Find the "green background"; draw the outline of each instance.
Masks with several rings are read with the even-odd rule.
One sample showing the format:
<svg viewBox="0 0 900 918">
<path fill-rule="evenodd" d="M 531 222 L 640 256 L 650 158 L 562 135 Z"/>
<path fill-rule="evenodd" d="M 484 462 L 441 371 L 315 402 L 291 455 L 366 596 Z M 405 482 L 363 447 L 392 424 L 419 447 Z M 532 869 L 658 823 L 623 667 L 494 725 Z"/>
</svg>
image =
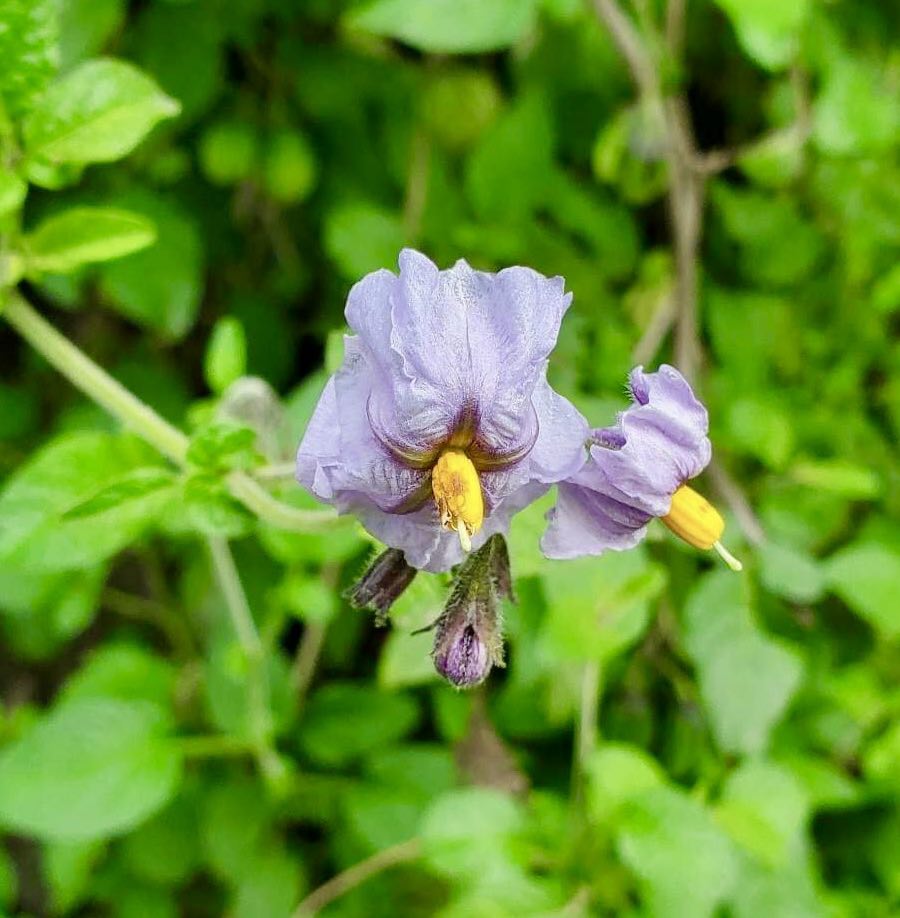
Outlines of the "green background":
<svg viewBox="0 0 900 918">
<path fill-rule="evenodd" d="M 596 0 L 0 0 L 0 914 L 280 918 L 339 872 L 363 861 L 376 875 L 315 892 L 326 916 L 711 916 L 797 918 L 900 915 L 900 535 L 896 441 L 900 424 L 900 7 L 877 0 Z M 509 544 L 519 603 L 505 607 L 508 665 L 474 693 L 456 693 L 433 674 L 426 632 L 445 600 L 448 578 L 422 574 L 396 606 L 391 629 L 379 629 L 341 597 L 374 549 L 355 523 L 333 525 L 291 479 L 291 459 L 327 374 L 340 364 L 345 295 L 366 271 L 394 266 L 401 246 L 413 244 L 446 268 L 462 256 L 483 270 L 521 263 L 566 280 L 575 297 L 550 366 L 551 382 L 600 427 L 624 406 L 624 378 L 634 363 L 675 362 L 693 375 L 710 413 L 715 465 L 695 484 L 727 515 L 726 543 L 746 564 L 740 576 L 655 525 L 634 552 L 550 563 L 536 549 L 550 497 L 516 517 Z M 169 433 L 173 465 L 71 385 L 24 341 L 14 288 L 85 353 L 191 439 Z M 239 498 L 233 476 L 257 481 L 269 504 Z M 635 52 L 626 64 L 609 28 Z"/>
</svg>

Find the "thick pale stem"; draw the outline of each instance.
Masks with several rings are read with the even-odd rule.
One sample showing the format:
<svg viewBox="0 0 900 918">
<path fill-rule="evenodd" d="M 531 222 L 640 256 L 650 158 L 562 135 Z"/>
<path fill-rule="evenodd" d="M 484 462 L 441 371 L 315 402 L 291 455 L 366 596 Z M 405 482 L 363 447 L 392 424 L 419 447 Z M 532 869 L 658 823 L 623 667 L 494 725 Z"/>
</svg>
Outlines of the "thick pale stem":
<svg viewBox="0 0 900 918">
<path fill-rule="evenodd" d="M 47 322 L 19 294 L 12 294 L 1 314 L 38 353 L 77 388 L 177 465 L 185 465 L 189 441 L 187 437 L 124 387 Z M 233 496 L 263 521 L 278 528 L 304 532 L 321 531 L 333 527 L 339 520 L 332 511 L 303 510 L 278 501 L 256 481 L 242 472 L 234 472 L 228 478 L 228 485 Z"/>
<path fill-rule="evenodd" d="M 184 463 L 188 445 L 188 438 L 115 380 L 45 320 L 20 296 L 14 294 L 7 302 L 2 315 L 47 361 L 81 391 L 112 414 L 167 457 L 179 464 Z"/>
</svg>

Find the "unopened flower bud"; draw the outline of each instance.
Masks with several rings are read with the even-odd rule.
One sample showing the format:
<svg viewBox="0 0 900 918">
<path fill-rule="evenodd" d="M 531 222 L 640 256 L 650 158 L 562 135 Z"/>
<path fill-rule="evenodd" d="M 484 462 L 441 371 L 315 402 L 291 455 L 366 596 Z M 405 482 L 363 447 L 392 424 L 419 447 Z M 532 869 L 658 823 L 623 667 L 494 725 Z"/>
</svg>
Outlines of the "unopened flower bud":
<svg viewBox="0 0 900 918">
<path fill-rule="evenodd" d="M 391 548 L 378 555 L 347 594 L 347 599 L 354 608 L 372 610 L 376 615 L 376 624 L 384 624 L 391 606 L 410 584 L 418 571 L 407 563 L 402 551 Z"/>
<path fill-rule="evenodd" d="M 484 681 L 494 665 L 503 666 L 502 619 L 500 608 L 500 596 L 512 598 L 512 587 L 507 550 L 502 536 L 495 535 L 467 560 L 457 575 L 450 598 L 436 625 L 436 636 L 432 655 L 437 671 L 457 688 L 473 687 Z"/>
</svg>

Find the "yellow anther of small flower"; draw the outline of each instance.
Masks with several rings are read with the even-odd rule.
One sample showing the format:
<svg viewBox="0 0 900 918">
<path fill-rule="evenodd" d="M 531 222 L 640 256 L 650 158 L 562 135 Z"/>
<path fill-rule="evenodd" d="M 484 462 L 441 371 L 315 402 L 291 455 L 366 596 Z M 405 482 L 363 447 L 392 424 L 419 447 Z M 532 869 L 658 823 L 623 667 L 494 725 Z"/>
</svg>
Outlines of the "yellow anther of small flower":
<svg viewBox="0 0 900 918">
<path fill-rule="evenodd" d="M 460 449 L 450 448 L 441 453 L 432 471 L 432 490 L 444 528 L 455 530 L 458 534 L 462 548 L 467 552 L 471 550 L 471 537 L 480 530 L 484 517 L 484 503 L 478 474 L 470 458 Z"/>
<path fill-rule="evenodd" d="M 669 513 L 661 521 L 674 533 L 694 547 L 706 550 L 712 548 L 716 550 L 732 570 L 740 571 L 743 565 L 727 551 L 719 540 L 724 530 L 724 520 L 717 510 L 700 494 L 684 484 L 673 494 Z"/>
</svg>

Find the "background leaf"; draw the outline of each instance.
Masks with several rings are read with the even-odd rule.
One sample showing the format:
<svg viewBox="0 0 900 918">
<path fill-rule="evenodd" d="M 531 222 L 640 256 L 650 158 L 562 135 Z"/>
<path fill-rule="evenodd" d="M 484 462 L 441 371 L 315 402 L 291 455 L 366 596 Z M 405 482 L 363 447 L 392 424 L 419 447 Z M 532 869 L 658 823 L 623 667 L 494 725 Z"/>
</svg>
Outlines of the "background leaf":
<svg viewBox="0 0 900 918">
<path fill-rule="evenodd" d="M 83 63 L 52 85 L 25 121 L 24 134 L 29 155 L 54 162 L 81 163 L 113 161 L 127 155 L 159 121 L 177 114 L 178 104 L 159 90 L 151 79 L 132 66 L 119 61 L 100 59 Z"/>
<path fill-rule="evenodd" d="M 92 698 L 63 705 L 0 755 L 0 820 L 8 827 L 44 838 L 56 840 L 86 840 L 108 836 L 130 829 L 165 804 L 176 791 L 180 775 L 180 757 L 176 746 L 165 734 L 165 718 L 158 707 L 144 703 Z"/>
<path fill-rule="evenodd" d="M 85 264 L 115 259 L 147 247 L 156 240 L 156 230 L 152 223 L 139 215 L 111 208 L 83 207 L 62 212 L 45 220 L 27 236 L 25 242 L 29 255 L 29 264 L 35 270 L 67 274 Z"/>
</svg>

